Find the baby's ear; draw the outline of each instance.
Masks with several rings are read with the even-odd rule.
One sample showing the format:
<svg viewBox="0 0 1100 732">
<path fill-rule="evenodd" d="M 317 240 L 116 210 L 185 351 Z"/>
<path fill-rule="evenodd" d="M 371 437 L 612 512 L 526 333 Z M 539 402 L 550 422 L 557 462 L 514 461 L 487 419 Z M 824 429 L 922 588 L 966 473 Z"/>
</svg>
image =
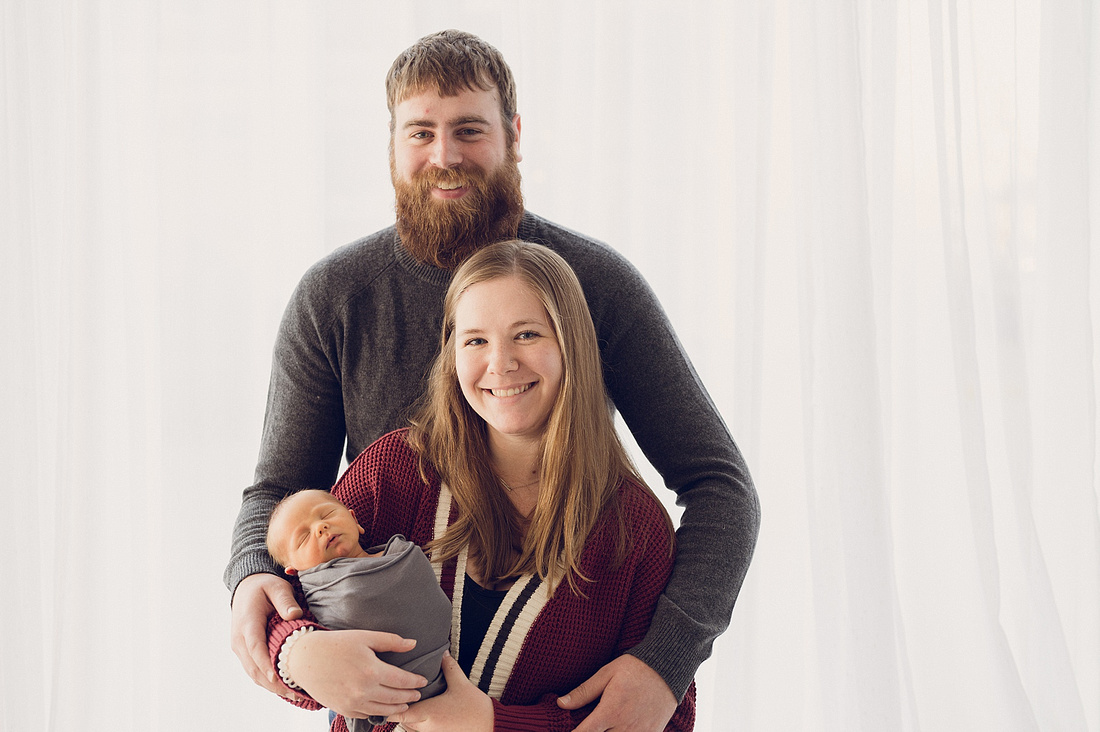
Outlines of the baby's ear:
<svg viewBox="0 0 1100 732">
<path fill-rule="evenodd" d="M 348 509 L 351 515 L 357 522 L 357 526 L 360 535 L 365 534 L 365 529 L 358 523 L 357 518 L 353 510 Z"/>
<path fill-rule="evenodd" d="M 286 567 L 284 570 L 288 576 L 295 576 L 299 573 L 295 568 L 291 567 Z"/>
</svg>

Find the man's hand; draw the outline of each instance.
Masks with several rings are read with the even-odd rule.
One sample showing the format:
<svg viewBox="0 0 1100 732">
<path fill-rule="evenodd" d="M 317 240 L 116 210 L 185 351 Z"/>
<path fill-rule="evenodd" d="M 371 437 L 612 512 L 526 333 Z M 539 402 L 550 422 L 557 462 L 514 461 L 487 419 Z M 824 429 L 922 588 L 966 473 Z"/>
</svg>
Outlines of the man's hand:
<svg viewBox="0 0 1100 732">
<path fill-rule="evenodd" d="M 255 683 L 276 694 L 285 695 L 286 689 L 279 680 L 270 658 L 267 641 L 267 626 L 270 615 L 277 611 L 284 620 L 292 620 L 302 617 L 302 611 L 296 601 L 290 583 L 268 572 L 247 576 L 239 584 L 233 597 L 231 632 L 231 646 L 246 672 Z"/>
<path fill-rule="evenodd" d="M 559 698 L 558 705 L 565 709 L 576 710 L 598 699 L 599 703 L 590 715 L 577 727 L 575 732 L 603 732 L 610 729 L 649 732 L 659 732 L 664 729 L 678 705 L 674 695 L 662 678 L 644 662 L 633 656 L 624 654 L 601 668 L 597 673 L 568 694 Z"/>
<path fill-rule="evenodd" d="M 458 663 L 446 652 L 442 661 L 442 668 L 448 686 L 444 693 L 413 705 L 406 712 L 389 716 L 388 721 L 401 723 L 403 728 L 420 732 L 490 732 L 494 727 L 494 711 L 492 700 L 469 681 Z"/>
<path fill-rule="evenodd" d="M 390 633 L 359 630 L 310 632 L 296 641 L 287 660 L 289 676 L 317 702 L 337 713 L 350 718 L 364 718 L 371 715 L 385 716 L 404 712 L 410 703 L 421 698 L 418 689 L 428 684 L 426 679 L 380 660 L 375 652 L 407 652 L 415 648 L 415 641 Z"/>
</svg>

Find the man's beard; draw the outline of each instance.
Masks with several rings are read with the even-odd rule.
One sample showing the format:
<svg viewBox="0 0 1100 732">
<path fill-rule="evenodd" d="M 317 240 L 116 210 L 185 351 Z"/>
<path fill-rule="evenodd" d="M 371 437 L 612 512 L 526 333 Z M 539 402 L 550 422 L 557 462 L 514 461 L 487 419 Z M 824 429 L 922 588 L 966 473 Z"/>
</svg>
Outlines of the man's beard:
<svg viewBox="0 0 1100 732">
<path fill-rule="evenodd" d="M 508 148 L 506 160 L 495 170 L 488 172 L 474 166 L 446 169 L 431 168 L 416 174 L 411 182 L 398 179 L 391 153 L 391 175 L 396 195 L 396 227 L 403 245 L 419 261 L 452 270 L 478 249 L 492 243 L 515 238 L 523 211 L 520 174 L 514 152 Z M 447 200 L 435 199 L 431 190 L 439 183 L 460 183 L 470 188 L 460 199 Z"/>
</svg>

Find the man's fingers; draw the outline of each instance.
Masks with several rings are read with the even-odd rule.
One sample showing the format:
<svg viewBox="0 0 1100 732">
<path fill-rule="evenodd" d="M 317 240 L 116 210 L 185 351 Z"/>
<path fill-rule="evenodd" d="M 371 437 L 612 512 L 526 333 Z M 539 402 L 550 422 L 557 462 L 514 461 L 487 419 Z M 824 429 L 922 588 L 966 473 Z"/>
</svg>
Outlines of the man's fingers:
<svg viewBox="0 0 1100 732">
<path fill-rule="evenodd" d="M 573 710 L 578 709 L 599 699 L 603 693 L 611 677 L 604 666 L 594 675 L 564 696 L 559 697 L 558 704 L 561 708 Z"/>
<path fill-rule="evenodd" d="M 239 584 L 232 603 L 231 646 L 245 671 L 256 684 L 274 693 L 285 694 L 287 690 L 279 683 L 268 652 L 266 633 L 268 617 L 273 612 L 277 612 L 283 617 L 301 615 L 301 609 L 295 600 L 289 583 L 273 575 L 267 574 L 257 574 L 246 578 Z"/>
<path fill-rule="evenodd" d="M 267 587 L 267 596 L 272 606 L 279 614 L 283 620 L 297 620 L 303 615 L 302 610 L 296 601 L 290 585 L 284 581 L 277 585 Z"/>
</svg>

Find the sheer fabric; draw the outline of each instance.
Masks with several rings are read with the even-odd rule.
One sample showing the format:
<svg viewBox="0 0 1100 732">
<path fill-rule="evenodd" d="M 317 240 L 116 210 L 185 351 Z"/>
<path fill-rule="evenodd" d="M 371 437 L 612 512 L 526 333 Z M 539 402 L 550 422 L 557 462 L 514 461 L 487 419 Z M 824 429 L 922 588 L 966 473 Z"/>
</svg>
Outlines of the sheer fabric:
<svg viewBox="0 0 1100 732">
<path fill-rule="evenodd" d="M 761 494 L 764 522 L 755 560 L 728 630 L 699 674 L 700 730 L 1100 730 L 1100 517 L 1096 478 L 1097 266 L 1093 256 L 1097 215 L 1100 19 L 1085 0 L 922 0 L 883 2 L 496 3 L 226 2 L 12 0 L 0 6 L 0 315 L 4 493 L 0 540 L 7 569 L 0 618 L 0 729 L 324 729 L 325 717 L 296 711 L 250 683 L 228 648 L 228 596 L 220 582 L 232 521 L 256 457 L 272 341 L 281 310 L 303 269 L 336 246 L 392 222 L 383 77 L 395 55 L 423 34 L 450 26 L 474 31 L 502 49 L 519 82 L 525 196 L 532 211 L 612 243 L 650 278 L 747 459 Z"/>
</svg>

